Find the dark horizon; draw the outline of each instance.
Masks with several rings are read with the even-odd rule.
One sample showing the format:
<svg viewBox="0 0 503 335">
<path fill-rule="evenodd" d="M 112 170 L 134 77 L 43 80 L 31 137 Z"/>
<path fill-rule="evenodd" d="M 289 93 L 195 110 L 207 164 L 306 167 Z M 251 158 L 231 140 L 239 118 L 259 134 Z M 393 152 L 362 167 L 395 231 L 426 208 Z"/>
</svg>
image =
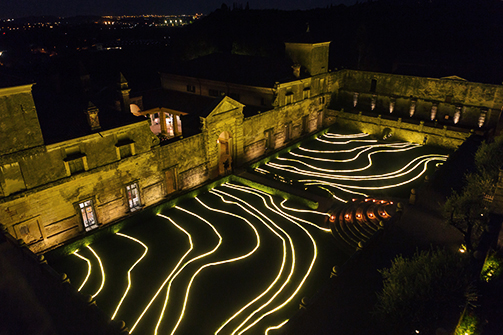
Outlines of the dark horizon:
<svg viewBox="0 0 503 335">
<path fill-rule="evenodd" d="M 168 2 L 156 0 L 135 1 L 131 0 L 57 0 L 53 1 L 47 0 L 26 0 L 22 1 L 10 1 L 2 7 L 2 15 L 1 19 L 14 19 L 35 16 L 46 16 L 67 17 L 92 15 L 101 16 L 110 15 L 114 16 L 127 15 L 187 15 L 199 13 L 208 14 L 221 7 L 223 3 L 232 8 L 234 3 L 245 8 L 247 2 L 250 9 L 308 10 L 318 8 L 324 8 L 331 5 L 352 5 L 356 3 L 356 0 L 316 0 L 307 2 L 298 0 L 291 1 L 279 0 L 230 1 L 214 0 L 207 1 L 203 0 L 192 1 L 188 2 L 180 0 Z"/>
</svg>

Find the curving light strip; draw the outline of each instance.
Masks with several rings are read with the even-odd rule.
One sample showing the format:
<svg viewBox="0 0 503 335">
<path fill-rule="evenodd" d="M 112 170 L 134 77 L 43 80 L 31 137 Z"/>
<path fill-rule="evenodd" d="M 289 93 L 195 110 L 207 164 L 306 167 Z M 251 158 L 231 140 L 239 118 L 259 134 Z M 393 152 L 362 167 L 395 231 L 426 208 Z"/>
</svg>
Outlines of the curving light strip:
<svg viewBox="0 0 503 335">
<path fill-rule="evenodd" d="M 288 319 L 284 321 L 278 325 L 269 327 L 265 330 L 265 335 L 268 335 L 271 330 L 275 330 L 279 329 L 289 321 Z"/>
<path fill-rule="evenodd" d="M 79 254 L 78 253 L 79 250 L 76 250 L 73 254 L 78 257 L 82 259 L 87 262 L 88 267 L 88 271 L 86 276 L 82 283 L 78 289 L 79 293 L 80 292 L 87 282 L 89 278 L 91 273 L 92 267 L 90 260 L 83 256 Z"/>
<path fill-rule="evenodd" d="M 331 133 L 328 132 L 323 135 L 323 136 L 331 138 L 355 138 L 368 137 L 369 135 L 370 134 L 364 133 L 347 134 L 343 134 Z"/>
<path fill-rule="evenodd" d="M 96 252 L 89 246 L 86 247 L 91 251 L 98 261 L 100 268 L 102 276 L 102 280 L 101 284 L 99 288 L 93 296 L 92 294 L 92 298 L 94 298 L 100 293 L 104 286 L 105 282 L 105 275 L 103 265 L 100 258 Z"/>
<path fill-rule="evenodd" d="M 407 148 L 406 151 L 411 149 L 420 147 L 421 146 L 407 143 L 399 143 L 399 145 L 395 144 L 383 144 L 371 145 L 365 146 L 363 150 L 359 151 L 354 157 L 347 159 L 335 159 L 321 158 L 317 157 L 298 154 L 292 151 L 289 152 L 289 154 L 300 158 L 305 158 L 318 161 L 322 161 L 334 163 L 343 163 L 350 162 L 355 160 L 363 153 L 372 149 L 383 147 L 388 148 Z M 308 151 L 314 153 L 327 153 L 318 149 L 317 151 Z M 395 152 L 396 150 L 391 151 L 386 152 Z"/>
<path fill-rule="evenodd" d="M 321 186 L 318 186 L 318 188 L 319 188 L 326 191 L 327 192 L 334 198 L 344 203 L 347 203 L 348 201 L 343 199 L 336 196 L 333 192 L 326 188 Z M 315 185 L 314 183 L 313 185 Z"/>
<path fill-rule="evenodd" d="M 158 213 L 157 215 L 169 221 L 177 228 L 187 235 L 190 246 L 189 248 L 185 253 L 180 259 L 172 271 L 164 281 L 149 302 L 140 315 L 137 320 L 131 328 L 130 333 L 132 333 L 138 324 L 150 307 L 154 301 L 160 293 L 166 284 L 170 279 L 176 271 L 180 265 L 187 256 L 193 249 L 193 244 L 191 236 L 187 231 L 177 224 L 170 218 L 162 214 Z M 160 319 L 161 320 L 164 309 L 162 310 Z"/>
<path fill-rule="evenodd" d="M 379 153 L 392 153 L 401 152 L 413 149 L 418 146 L 413 146 L 411 147 L 407 147 L 402 149 L 392 150 L 379 150 L 371 152 L 367 156 L 368 164 L 362 168 L 352 169 L 339 170 L 327 169 L 321 168 L 307 163 L 300 160 L 280 157 L 277 157 L 278 160 L 283 161 L 290 161 L 299 163 L 304 165 L 314 170 L 334 173 L 347 172 L 356 172 L 365 170 L 372 166 L 372 160 L 371 155 Z M 358 158 L 358 157 L 363 151 L 357 154 L 353 159 L 345 160 L 345 162 L 353 160 Z"/>
<path fill-rule="evenodd" d="M 330 154 L 347 153 L 356 151 L 360 149 L 370 148 L 376 146 L 375 144 L 373 145 L 367 145 L 355 147 L 350 149 L 338 150 L 326 150 L 310 149 L 302 147 L 302 146 L 298 147 L 299 150 L 307 152 L 326 154 Z M 416 145 L 406 142 L 400 142 L 396 143 L 392 143 L 386 144 L 387 145 L 385 146 L 396 147 L 400 147 L 408 145 Z M 382 145 L 384 146 L 385 144 L 376 144 L 378 145 Z"/>
<path fill-rule="evenodd" d="M 313 245 L 313 258 L 309 267 L 306 273 L 299 284 L 294 292 L 282 303 L 273 309 L 263 314 L 240 332 L 238 334 L 242 334 L 246 331 L 252 327 L 265 317 L 276 312 L 285 306 L 291 301 L 301 288 L 311 272 L 316 260 L 317 256 L 317 248 L 316 243 L 314 239 L 310 233 L 301 225 L 284 214 L 277 205 L 276 205 L 272 196 L 262 191 L 253 189 L 245 186 L 240 186 L 232 184 L 226 183 L 225 182 L 224 186 L 240 190 L 247 193 L 253 194 L 261 198 L 262 198 L 264 205 L 271 211 L 282 216 L 289 221 L 293 223 L 303 230 L 309 237 Z M 268 197 L 276 210 L 272 209 L 267 203 L 266 199 L 259 193 L 261 193 Z M 295 255 L 295 251 L 293 251 L 293 255 Z"/>
<path fill-rule="evenodd" d="M 322 212 L 311 210 L 300 209 L 289 207 L 283 204 L 288 201 L 288 199 L 284 199 L 280 204 L 283 209 L 284 207 L 284 209 L 296 212 L 306 213 L 310 213 L 322 215 L 330 217 L 330 214 Z"/>
<path fill-rule="evenodd" d="M 405 175 L 411 172 L 420 165 L 435 160 L 445 161 L 448 156 L 433 154 L 418 156 L 408 163 L 407 165 L 396 171 L 378 175 L 357 176 L 345 175 L 339 175 L 315 172 L 301 169 L 291 165 L 285 165 L 274 163 L 265 163 L 269 166 L 277 169 L 308 176 L 318 177 L 330 179 L 341 180 L 366 181 L 371 180 L 379 180 L 397 178 Z M 417 162 L 412 169 L 405 170 L 411 165 Z M 348 172 L 356 171 L 357 169 L 353 170 L 345 170 Z"/>
<path fill-rule="evenodd" d="M 208 267 L 213 266 L 234 262 L 248 257 L 255 252 L 258 247 L 258 243 L 250 252 L 241 256 L 221 261 L 214 262 L 206 264 L 202 266 L 195 272 L 191 278 L 187 287 L 185 297 L 180 316 L 174 328 L 170 334 L 173 335 L 176 331 L 184 316 L 185 311 L 188 298 L 192 284 L 195 278 L 203 269 Z M 174 207 L 184 211 L 202 220 L 211 225 L 210 223 L 200 216 L 185 209 L 176 206 Z M 219 243 L 215 250 L 219 247 L 222 240 L 219 234 L 220 239 Z M 201 203 L 202 203 L 197 197 L 195 198 Z"/>
<path fill-rule="evenodd" d="M 365 186 L 347 185 L 343 185 L 335 183 L 332 183 L 321 180 L 299 180 L 299 182 L 318 182 L 319 184 L 333 186 L 338 186 L 341 188 L 357 189 L 372 190 L 378 190 L 387 189 L 400 186 L 411 182 L 415 180 L 425 173 L 427 169 L 427 164 L 438 159 L 428 159 L 423 162 L 423 169 L 420 173 L 415 176 L 404 181 L 399 183 L 385 185 L 383 186 Z M 374 180 L 371 175 L 368 180 Z M 410 171 L 416 170 L 415 168 Z M 401 176 L 405 174 L 401 174 Z M 390 178 L 385 178 L 388 179 Z"/>
<path fill-rule="evenodd" d="M 237 312 L 223 323 L 219 329 L 214 334 L 218 334 L 228 323 L 234 319 L 245 310 L 250 306 L 259 300 L 263 297 L 272 289 L 282 276 L 286 262 L 287 254 L 286 242 L 284 238 L 269 225 L 259 216 L 243 206 L 239 203 L 235 203 L 238 205 L 244 210 L 248 213 L 256 218 L 266 226 L 270 230 L 282 240 L 283 252 L 283 257 L 281 266 L 279 271 L 276 277 L 266 290 L 264 291 L 258 296 L 243 307 Z M 224 202 L 228 202 L 223 198 L 223 195 L 241 202 L 245 204 L 249 207 L 260 213 L 259 211 L 245 201 L 233 195 L 227 193 L 218 189 L 214 189 L 209 192 L 220 197 Z M 233 335 L 239 329 L 235 329 Z M 270 218 L 267 220 L 271 222 Z M 263 216 L 267 218 L 264 214 Z"/>
<path fill-rule="evenodd" d="M 142 242 L 139 240 L 135 238 L 122 233 L 115 233 L 119 236 L 121 236 L 129 239 L 137 243 L 138 243 L 145 249 L 144 252 L 138 260 L 132 265 L 128 271 L 127 275 L 128 279 L 128 285 L 125 291 L 114 312 L 111 318 L 113 320 L 117 314 L 119 310 L 119 309 L 128 293 L 131 287 L 131 272 L 138 263 L 144 258 L 148 251 L 148 247 Z"/>
<path fill-rule="evenodd" d="M 336 145 L 348 144 L 352 142 L 362 142 L 375 143 L 378 141 L 376 140 L 363 140 L 357 139 L 359 140 L 350 140 L 343 142 L 334 142 L 326 140 L 324 140 L 318 137 L 318 138 L 315 139 L 321 142 Z"/>
</svg>

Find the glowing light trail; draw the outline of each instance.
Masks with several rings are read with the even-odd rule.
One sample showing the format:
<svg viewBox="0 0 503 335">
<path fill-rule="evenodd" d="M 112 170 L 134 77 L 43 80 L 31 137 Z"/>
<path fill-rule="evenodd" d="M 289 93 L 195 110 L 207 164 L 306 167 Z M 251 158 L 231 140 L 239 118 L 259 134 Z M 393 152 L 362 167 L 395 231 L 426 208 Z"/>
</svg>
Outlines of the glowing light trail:
<svg viewBox="0 0 503 335">
<path fill-rule="evenodd" d="M 228 323 L 234 319 L 246 309 L 266 295 L 275 285 L 280 279 L 283 273 L 286 261 L 287 256 L 287 252 L 286 243 L 285 239 L 269 225 L 260 217 L 246 208 L 239 204 L 238 205 L 251 215 L 255 217 L 260 221 L 270 230 L 277 236 L 282 240 L 283 252 L 283 257 L 281 266 L 277 276 L 265 291 L 264 291 L 258 296 L 243 307 L 226 321 L 222 325 L 214 334 L 218 334 Z M 247 205 L 249 207 L 260 213 L 256 208 L 249 204 L 245 201 L 237 197 L 217 189 L 210 190 L 210 193 L 220 196 L 223 201 L 222 195 L 232 198 Z M 262 214 L 265 218 L 275 226 L 278 226 L 264 215 Z M 234 330 L 232 334 L 235 334 L 238 329 L 241 325 L 236 329 Z M 294 264 L 292 262 L 292 267 Z"/>
<path fill-rule="evenodd" d="M 247 193 L 253 194 L 261 198 L 262 198 L 264 204 L 267 208 L 273 212 L 282 216 L 289 221 L 293 223 L 303 230 L 309 237 L 313 245 L 313 257 L 310 265 L 306 273 L 297 287 L 293 293 L 282 303 L 275 308 L 263 314 L 253 322 L 246 327 L 240 332 L 237 334 L 242 334 L 246 331 L 252 327 L 265 317 L 276 312 L 285 306 L 291 301 L 301 288 L 311 272 L 316 260 L 317 256 L 317 246 L 315 241 L 311 234 L 301 225 L 284 214 L 277 205 L 276 205 L 272 196 L 262 191 L 253 189 L 245 186 L 240 186 L 232 184 L 226 183 L 224 186 L 240 190 Z M 259 193 L 261 193 L 268 197 L 276 210 L 272 209 L 267 203 L 266 199 Z M 293 256 L 295 255 L 295 251 L 293 249 Z M 289 282 L 290 278 L 289 276 L 288 280 Z M 292 260 L 295 262 L 295 259 Z"/>
<path fill-rule="evenodd" d="M 288 319 L 284 321 L 280 324 L 276 326 L 272 326 L 267 328 L 265 332 L 265 335 L 268 335 L 271 330 L 275 330 L 279 329 L 289 321 Z"/>
<path fill-rule="evenodd" d="M 143 254 L 141 256 L 130 268 L 127 273 L 128 281 L 128 285 L 125 291 L 114 312 L 111 318 L 113 320 L 117 314 L 119 310 L 119 309 L 128 293 L 131 287 L 131 272 L 138 263 L 144 258 L 148 251 L 148 248 L 144 243 L 137 239 L 133 237 L 120 233 L 115 233 L 119 236 L 121 236 L 129 239 L 140 244 L 145 249 Z"/>
<path fill-rule="evenodd" d="M 323 136 L 331 138 L 356 138 L 367 137 L 370 135 L 366 133 L 345 134 L 344 136 L 344 134 L 330 133 L 328 132 L 323 135 Z"/>
<path fill-rule="evenodd" d="M 206 264 L 202 266 L 195 272 L 191 278 L 187 287 L 184 301 L 181 313 L 179 318 L 171 334 L 173 335 L 176 331 L 183 318 L 185 311 L 188 298 L 192 284 L 195 278 L 203 269 L 208 267 L 213 266 L 234 262 L 248 257 L 256 251 L 259 246 L 259 238 L 255 247 L 250 251 L 246 254 L 233 258 L 221 261 L 214 262 Z M 201 219 L 205 221 L 202 217 L 183 208 L 179 208 L 180 209 Z M 257 239 L 258 237 L 258 233 L 254 228 Z M 196 196 L 196 200 L 203 204 Z M 219 246 L 221 242 L 221 238 L 220 241 Z M 178 206 L 174 207 L 178 208 Z"/>
<path fill-rule="evenodd" d="M 353 149 L 337 150 L 326 150 L 310 149 L 302 147 L 297 148 L 302 151 L 316 153 L 326 154 L 330 154 L 347 153 L 356 151 L 360 149 L 362 149 L 371 148 L 379 145 L 379 146 L 400 147 L 410 145 L 416 145 L 414 144 L 409 143 L 405 142 L 401 142 L 403 143 L 396 143 L 371 145 L 367 145 L 351 148 Z"/>
<path fill-rule="evenodd" d="M 405 149 L 399 151 L 404 151 L 420 147 L 419 145 L 415 145 L 407 143 L 400 143 L 398 144 L 381 144 L 365 146 L 365 148 L 357 153 L 354 157 L 346 159 L 335 159 L 321 158 L 317 157 L 298 154 L 294 152 L 290 151 L 289 154 L 300 158 L 305 158 L 318 161 L 322 161 L 334 163 L 344 163 L 354 161 L 363 153 L 372 149 L 384 147 L 385 148 L 390 148 Z M 395 152 L 398 150 L 390 150 L 386 151 L 378 151 L 373 153 L 382 152 Z M 327 152 L 321 151 L 309 151 L 315 153 L 325 153 Z M 370 158 L 370 154 L 368 157 Z"/>
<path fill-rule="evenodd" d="M 428 155 L 418 156 L 402 168 L 396 171 L 378 175 L 357 176 L 345 175 L 339 175 L 314 172 L 301 169 L 291 165 L 285 165 L 269 162 L 265 164 L 277 169 L 308 176 L 339 180 L 354 180 L 359 181 L 378 180 L 395 178 L 403 176 L 411 172 L 420 165 L 424 163 L 426 164 L 431 161 L 436 160 L 445 161 L 448 157 L 444 155 L 430 154 Z M 408 167 L 418 160 L 420 161 L 412 168 L 404 172 Z M 345 170 L 348 172 L 356 171 L 357 169 L 353 170 Z M 350 188 L 353 186 L 347 185 L 341 185 Z"/>
<path fill-rule="evenodd" d="M 300 209 L 289 207 L 283 204 L 288 201 L 288 199 L 284 199 L 280 204 L 283 208 L 291 211 L 305 213 L 310 213 L 322 215 L 330 217 L 330 214 L 322 212 L 311 210 Z"/>
<path fill-rule="evenodd" d="M 418 146 L 413 146 L 411 147 L 407 147 L 402 149 L 392 150 L 379 150 L 372 152 L 367 155 L 368 163 L 367 165 L 361 168 L 353 169 L 336 170 L 330 169 L 326 169 L 315 166 L 307 163 L 300 160 L 280 157 L 277 157 L 278 160 L 283 161 L 291 161 L 299 163 L 304 165 L 310 168 L 315 170 L 334 173 L 347 172 L 356 172 L 365 170 L 372 166 L 372 160 L 371 156 L 374 154 L 386 152 L 391 153 L 401 152 L 413 149 Z M 358 157 L 363 151 L 355 155 L 354 159 L 358 158 Z"/>
<path fill-rule="evenodd" d="M 324 140 L 318 137 L 316 140 L 321 142 L 335 145 L 339 145 L 348 144 L 354 142 L 360 142 L 375 143 L 378 141 L 376 140 L 350 140 L 343 142 L 334 142 L 326 140 Z"/>
<path fill-rule="evenodd" d="M 82 259 L 87 262 L 88 267 L 88 271 L 86 276 L 82 283 L 78 289 L 79 293 L 80 292 L 87 282 L 90 276 L 92 268 L 90 260 L 83 256 L 79 254 L 78 253 L 79 250 L 76 250 L 73 254 L 78 257 Z"/>
<path fill-rule="evenodd" d="M 96 252 L 89 246 L 86 247 L 91 251 L 98 261 L 100 267 L 102 278 L 101 286 L 99 288 L 93 296 L 92 294 L 92 298 L 94 298 L 100 293 L 104 286 L 105 282 L 105 275 L 103 265 L 100 258 Z"/>
<path fill-rule="evenodd" d="M 165 280 L 159 288 L 138 318 L 132 327 L 129 333 L 132 333 L 144 315 L 148 310 L 154 301 L 167 283 L 176 271 L 180 265 L 183 261 L 193 249 L 193 244 L 191 236 L 187 231 L 177 224 L 170 218 L 162 214 L 156 214 L 159 216 L 169 221 L 177 228 L 187 235 L 190 246 L 188 250 L 185 253 L 180 259 L 172 271 Z M 160 318 L 161 320 L 164 312 L 164 308 L 161 314 Z"/>
</svg>

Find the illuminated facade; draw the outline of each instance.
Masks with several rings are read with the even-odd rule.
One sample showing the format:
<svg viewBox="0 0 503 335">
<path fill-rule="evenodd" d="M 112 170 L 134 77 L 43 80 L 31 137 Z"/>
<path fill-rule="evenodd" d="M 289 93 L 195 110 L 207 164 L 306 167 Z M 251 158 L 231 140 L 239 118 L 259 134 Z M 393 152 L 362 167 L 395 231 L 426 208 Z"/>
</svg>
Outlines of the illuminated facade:
<svg viewBox="0 0 503 335">
<path fill-rule="evenodd" d="M 176 196 L 180 191 L 189 190 L 209 181 L 232 172 L 235 167 L 247 164 L 291 144 L 306 135 L 336 123 L 380 136 L 386 128 L 392 129 L 395 135 L 420 144 L 428 134 L 428 144 L 457 146 L 469 135 L 466 129 L 490 129 L 496 127 L 503 104 L 503 90 L 501 86 L 472 83 L 459 80 L 420 78 L 346 70 L 328 72 L 328 42 L 298 40 L 287 42 L 287 50 L 294 61 L 287 76 L 268 85 L 237 82 L 175 74 L 161 74 L 162 93 L 169 95 L 164 101 L 149 104 L 149 96 L 130 97 L 127 83 L 122 76 L 118 88 L 118 104 L 122 113 L 119 125 L 107 124 L 106 113 L 90 104 L 86 112 L 88 131 L 85 135 L 73 130 L 75 137 L 49 143 L 45 138 L 32 94 L 32 85 L 0 88 L 0 115 L 2 119 L 2 137 L 0 141 L 0 221 L 16 239 L 23 239 L 34 252 L 42 252 L 124 218 L 136 211 Z M 380 116 L 390 113 L 400 119 L 392 120 Z M 411 101 L 414 101 L 414 113 L 410 117 Z M 451 125 L 465 129 L 448 129 Z"/>
</svg>

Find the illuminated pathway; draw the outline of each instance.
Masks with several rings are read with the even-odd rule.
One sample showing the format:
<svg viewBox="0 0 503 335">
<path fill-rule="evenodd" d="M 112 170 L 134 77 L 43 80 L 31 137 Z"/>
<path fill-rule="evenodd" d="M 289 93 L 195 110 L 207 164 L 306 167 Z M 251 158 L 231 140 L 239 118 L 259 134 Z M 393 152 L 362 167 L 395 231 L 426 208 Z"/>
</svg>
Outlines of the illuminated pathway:
<svg viewBox="0 0 503 335">
<path fill-rule="evenodd" d="M 327 133 L 308 143 L 255 169 L 258 173 L 272 177 L 286 183 L 300 183 L 305 187 L 314 186 L 341 202 L 346 203 L 354 196 L 368 197 L 371 193 L 387 191 L 389 195 L 401 187 L 409 185 L 425 174 L 430 165 L 445 162 L 447 155 L 439 153 L 432 153 L 433 149 L 415 144 L 405 142 L 387 143 L 380 143 L 376 140 L 364 140 L 366 134 L 354 134 L 346 135 Z M 357 144 L 362 141 L 376 143 L 361 145 Z M 343 149 L 339 149 L 339 145 L 346 145 Z M 332 148 L 337 145 L 336 151 Z"/>
</svg>

